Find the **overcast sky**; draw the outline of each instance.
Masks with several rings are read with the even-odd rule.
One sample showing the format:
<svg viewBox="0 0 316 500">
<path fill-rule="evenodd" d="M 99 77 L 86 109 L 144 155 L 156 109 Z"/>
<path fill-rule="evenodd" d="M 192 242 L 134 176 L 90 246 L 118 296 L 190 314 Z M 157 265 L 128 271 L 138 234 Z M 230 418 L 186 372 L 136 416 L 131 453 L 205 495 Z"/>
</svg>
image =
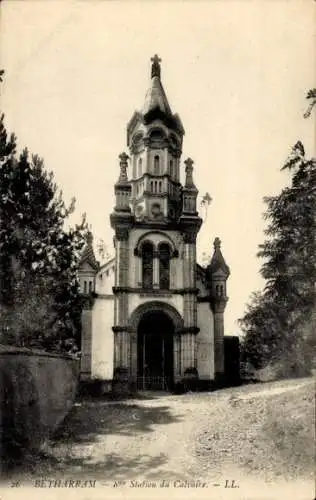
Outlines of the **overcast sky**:
<svg viewBox="0 0 316 500">
<path fill-rule="evenodd" d="M 103 238 L 111 248 L 113 235 L 108 218 L 114 204 L 113 185 L 118 176 L 118 154 L 126 149 L 126 125 L 135 110 L 142 107 L 150 76 L 150 58 L 157 52 L 162 59 L 162 81 L 173 112 L 179 113 L 186 131 L 182 161 L 189 155 L 195 160 L 194 178 L 202 196 L 207 190 L 213 199 L 198 238 L 198 255 L 201 262 L 203 252 L 211 253 L 215 236 L 221 237 L 223 253 L 231 270 L 228 286 L 229 301 L 226 314 L 226 334 L 238 333 L 237 319 L 242 316 L 251 292 L 263 286 L 258 272 L 261 264 L 256 257 L 258 246 L 263 240 L 263 196 L 278 193 L 290 178 L 280 169 L 292 145 L 299 139 L 303 141 L 309 155 L 313 154 L 315 131 L 313 118 L 303 120 L 306 90 L 315 85 L 315 2 L 309 0 L 265 1 L 165 2 L 46 1 L 5 1 L 1 2 L 1 27 L 0 46 L 1 66 L 7 71 L 1 97 L 1 109 L 5 112 L 7 128 L 17 134 L 19 145 L 43 157 L 47 168 L 53 171 L 67 201 L 74 195 L 77 200 L 77 219 L 85 211 L 97 238 Z"/>
</svg>

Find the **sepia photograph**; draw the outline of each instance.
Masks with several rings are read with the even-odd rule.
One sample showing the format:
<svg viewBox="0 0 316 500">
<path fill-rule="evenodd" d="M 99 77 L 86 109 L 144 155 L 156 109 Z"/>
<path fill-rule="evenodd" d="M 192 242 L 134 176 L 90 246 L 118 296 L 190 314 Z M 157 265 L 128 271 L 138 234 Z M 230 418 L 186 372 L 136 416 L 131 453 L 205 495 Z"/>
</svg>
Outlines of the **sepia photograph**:
<svg viewBox="0 0 316 500">
<path fill-rule="evenodd" d="M 116 1 L 99 0 L 1 0 L 0 13 L 0 499 L 174 499 L 243 500 L 315 500 L 316 258 L 316 2 L 312 0 Z"/>
</svg>

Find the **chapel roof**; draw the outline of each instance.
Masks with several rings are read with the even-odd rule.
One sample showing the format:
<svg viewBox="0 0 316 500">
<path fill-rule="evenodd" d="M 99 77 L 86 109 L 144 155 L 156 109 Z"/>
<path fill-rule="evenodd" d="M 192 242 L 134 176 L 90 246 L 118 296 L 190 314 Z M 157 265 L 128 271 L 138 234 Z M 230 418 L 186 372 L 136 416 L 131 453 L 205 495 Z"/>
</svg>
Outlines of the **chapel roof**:
<svg viewBox="0 0 316 500">
<path fill-rule="evenodd" d="M 221 251 L 221 242 L 219 238 L 217 237 L 214 241 L 214 252 L 210 263 L 208 267 L 208 269 L 209 273 L 214 274 L 218 272 L 219 271 L 221 271 L 228 277 L 230 273 L 230 270 L 228 266 L 225 261 Z"/>
<path fill-rule="evenodd" d="M 162 120 L 167 126 L 183 135 L 185 132 L 180 118 L 177 114 L 173 114 L 161 81 L 161 68 L 160 64 L 161 60 L 157 54 L 151 58 L 152 63 L 151 70 L 151 78 L 149 87 L 146 93 L 143 107 L 141 112 L 135 112 L 132 117 L 127 126 L 128 134 L 135 126 L 137 122 L 150 123 L 157 118 Z"/>
<path fill-rule="evenodd" d="M 143 116 L 153 110 L 158 109 L 163 113 L 169 116 L 172 116 L 172 114 L 170 106 L 162 84 L 160 79 L 158 76 L 154 76 L 151 80 L 150 86 L 146 93 L 144 105 L 142 110 Z"/>
<path fill-rule="evenodd" d="M 93 236 L 91 232 L 89 231 L 87 235 L 87 242 L 83 249 L 83 250 L 80 261 L 80 265 L 81 267 L 84 263 L 88 263 L 94 270 L 98 270 L 99 266 L 99 264 L 95 257 L 94 251 L 93 248 Z"/>
</svg>

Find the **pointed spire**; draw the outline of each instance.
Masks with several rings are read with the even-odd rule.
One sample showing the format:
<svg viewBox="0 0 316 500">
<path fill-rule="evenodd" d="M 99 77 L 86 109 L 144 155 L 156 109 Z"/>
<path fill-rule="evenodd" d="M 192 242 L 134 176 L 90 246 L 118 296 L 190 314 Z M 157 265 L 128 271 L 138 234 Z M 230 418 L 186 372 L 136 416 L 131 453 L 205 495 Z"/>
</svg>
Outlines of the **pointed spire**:
<svg viewBox="0 0 316 500">
<path fill-rule="evenodd" d="M 146 94 L 145 101 L 143 109 L 143 115 L 145 115 L 151 111 L 158 109 L 166 115 L 171 117 L 172 113 L 164 90 L 160 79 L 161 75 L 161 68 L 160 64 L 161 60 L 157 54 L 151 58 L 152 63 L 151 72 L 151 82 L 150 87 Z"/>
<path fill-rule="evenodd" d="M 216 237 L 214 241 L 214 252 L 211 261 L 209 265 L 209 269 L 212 274 L 217 272 L 219 270 L 223 271 L 228 278 L 229 274 L 230 274 L 230 270 L 225 261 L 221 251 L 221 242 L 220 238 Z"/>
<path fill-rule="evenodd" d="M 83 250 L 80 261 L 80 266 L 81 266 L 86 262 L 91 265 L 91 266 L 94 270 L 98 270 L 99 265 L 95 257 L 94 251 L 93 248 L 93 235 L 91 230 L 90 229 L 87 233 L 86 238 L 86 244 Z"/>
<path fill-rule="evenodd" d="M 213 244 L 214 246 L 214 248 L 215 252 L 219 250 L 220 250 L 221 246 L 221 241 L 219 237 L 216 237 Z"/>
<path fill-rule="evenodd" d="M 161 59 L 156 53 L 151 59 L 152 63 L 151 74 L 151 78 L 155 77 L 156 75 L 159 79 L 161 76 L 161 67 L 160 65 Z"/>
</svg>

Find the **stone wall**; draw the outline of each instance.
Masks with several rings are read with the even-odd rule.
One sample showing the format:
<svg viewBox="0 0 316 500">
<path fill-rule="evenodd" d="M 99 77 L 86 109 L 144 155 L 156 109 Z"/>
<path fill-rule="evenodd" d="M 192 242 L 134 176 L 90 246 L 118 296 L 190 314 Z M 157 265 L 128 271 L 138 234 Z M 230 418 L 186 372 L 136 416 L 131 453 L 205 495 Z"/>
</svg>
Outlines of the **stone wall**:
<svg viewBox="0 0 316 500">
<path fill-rule="evenodd" d="M 112 380 L 113 376 L 114 346 L 114 339 L 112 327 L 114 320 L 114 296 L 108 296 L 106 297 L 96 298 L 94 304 L 92 314 L 92 341 L 91 364 L 91 379 L 108 380 Z"/>
<path fill-rule="evenodd" d="M 197 336 L 197 366 L 200 380 L 210 381 L 214 380 L 215 376 L 214 355 L 214 322 L 213 313 L 208 302 L 200 302 L 198 305 L 198 327 L 201 329 Z"/>
<path fill-rule="evenodd" d="M 0 462 L 3 470 L 8 463 L 17 458 L 27 450 L 38 450 L 62 421 L 72 407 L 76 395 L 79 372 L 79 361 L 69 356 L 55 355 L 38 350 L 34 351 L 24 348 L 18 348 L 0 345 Z"/>
</svg>

